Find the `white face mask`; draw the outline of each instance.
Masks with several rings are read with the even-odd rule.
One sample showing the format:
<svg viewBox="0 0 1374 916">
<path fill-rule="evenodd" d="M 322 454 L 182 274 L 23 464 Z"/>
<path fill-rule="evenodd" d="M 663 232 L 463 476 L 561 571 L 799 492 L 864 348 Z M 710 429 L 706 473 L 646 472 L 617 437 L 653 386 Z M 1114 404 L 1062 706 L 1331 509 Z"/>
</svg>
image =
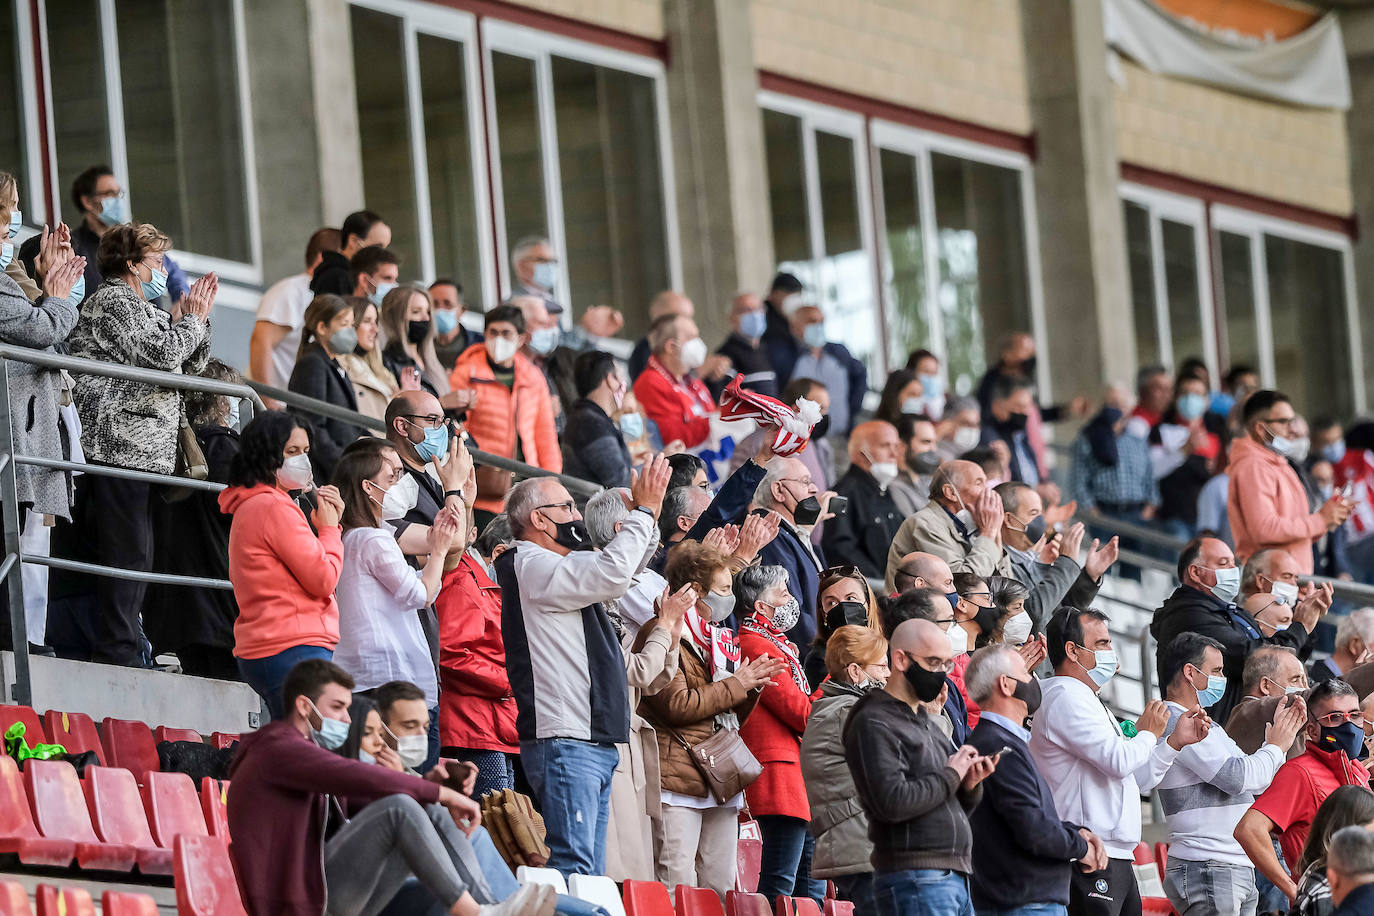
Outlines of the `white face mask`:
<svg viewBox="0 0 1374 916">
<path fill-rule="evenodd" d="M 1276 602 L 1292 607 L 1296 606 L 1299 590 L 1297 584 L 1281 581 L 1272 582 L 1270 593 Z"/>
<path fill-rule="evenodd" d="M 411 769 L 415 769 L 424 763 L 428 755 L 428 739 L 423 734 L 397 737 L 397 752 L 404 766 Z"/>
<path fill-rule="evenodd" d="M 697 368 L 704 364 L 707 354 L 707 348 L 705 342 L 698 336 L 682 344 L 680 356 L 684 368 L 689 371 Z"/>
<path fill-rule="evenodd" d="M 389 521 L 402 518 L 410 512 L 415 507 L 418 497 L 418 482 L 411 474 L 407 473 L 402 476 L 400 480 L 385 492 L 381 505 L 383 520 Z"/>
<path fill-rule="evenodd" d="M 488 337 L 485 341 L 487 352 L 493 362 L 500 364 L 507 362 L 515 355 L 518 349 L 518 342 L 502 337 Z"/>
<path fill-rule="evenodd" d="M 966 630 L 956 622 L 947 631 L 947 635 L 953 652 L 956 657 L 967 652 L 968 648 L 968 635 Z"/>
<path fill-rule="evenodd" d="M 300 490 L 305 489 L 313 482 L 313 472 L 308 454 L 303 453 L 297 455 L 286 457 L 281 467 L 276 470 L 276 480 L 283 487 L 289 490 Z"/>
<path fill-rule="evenodd" d="M 897 478 L 898 474 L 898 468 L 896 464 L 892 462 L 883 462 L 871 464 L 869 471 L 881 489 L 885 490 L 889 484 Z"/>
<path fill-rule="evenodd" d="M 1003 626 L 1003 638 L 1004 644 L 1018 646 L 1024 643 L 1031 635 L 1033 625 L 1029 614 L 1022 612 L 1008 619 Z"/>
<path fill-rule="evenodd" d="M 952 435 L 951 442 L 959 454 L 969 451 L 977 447 L 981 437 L 980 430 L 974 427 L 957 427 Z"/>
</svg>

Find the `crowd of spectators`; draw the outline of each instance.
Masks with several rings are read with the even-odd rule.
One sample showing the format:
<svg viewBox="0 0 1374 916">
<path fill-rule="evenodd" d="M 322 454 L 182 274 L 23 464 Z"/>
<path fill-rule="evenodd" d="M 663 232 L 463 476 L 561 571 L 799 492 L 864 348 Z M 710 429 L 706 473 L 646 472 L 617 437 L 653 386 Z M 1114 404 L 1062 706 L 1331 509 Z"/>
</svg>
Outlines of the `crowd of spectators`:
<svg viewBox="0 0 1374 916">
<path fill-rule="evenodd" d="M 243 680 L 260 694 L 273 722 L 243 740 L 233 765 L 233 855 L 249 913 L 323 909 L 372 916 L 385 905 L 462 913 L 582 913 L 576 901 L 515 882 L 482 827 L 475 796 L 527 791 L 544 820 L 554 870 L 732 890 L 742 819 L 762 836 L 761 895 L 823 899 L 828 881 L 863 914 L 1132 913 L 1141 907 L 1133 856 L 1141 837 L 1140 794 L 1157 793 L 1171 839 L 1163 890 L 1178 913 L 1356 912 L 1374 875 L 1373 813 L 1363 702 L 1374 690 L 1374 609 L 1341 616 L 1330 657 L 1312 658 L 1334 592 L 1312 575 L 1368 581 L 1374 570 L 1374 424 L 1305 423 L 1287 398 L 1236 366 L 1215 392 L 1201 362 L 1139 372 L 1136 393 L 1112 387 L 1094 414 L 1086 399 L 1039 403 L 1034 339 L 1013 332 L 972 395 L 946 392 L 938 356 L 920 349 L 886 379 L 870 414 L 868 370 L 828 333 L 823 304 L 792 274 L 779 273 L 765 295 L 740 291 L 729 306 L 730 333 L 713 353 L 701 336 L 692 300 L 667 290 L 647 306 L 652 322 L 624 365 L 603 342 L 624 327 L 615 309 L 585 308 L 574 326 L 558 299 L 559 256 L 544 238 L 512 246 L 513 297 L 466 321 L 459 282 L 409 283 L 384 218 L 365 209 L 309 238 L 303 270 L 265 292 L 247 357 L 249 376 L 289 393 L 243 423 L 237 399 L 29 366 L 11 375 L 11 401 L 28 412 L 14 432 L 23 453 L 170 475 L 197 459 L 224 490 L 173 500 L 146 480 L 23 464 L 15 472 L 25 518 L 55 518 L 54 554 L 126 570 L 228 578 L 233 591 L 150 589 L 143 579 L 55 575 L 39 652 L 142 668 L 171 652 L 185 673 Z M 216 276 L 187 281 L 167 256 L 175 240 L 129 216 L 109 169 L 92 169 L 72 187 L 83 222 L 0 252 L 0 340 L 112 363 L 241 382 L 234 367 L 209 357 Z M 1159 696 L 1134 723 L 1117 719 L 1098 695 L 1119 669 L 1108 617 L 1092 605 L 1123 544 L 1113 526 L 1151 527 L 1187 544 L 1169 555 L 1180 583 L 1152 614 Z M 779 425 L 723 422 L 719 403 L 740 388 L 816 414 L 802 450 L 785 449 Z M 1064 493 L 1053 482 L 1049 424 L 1077 419 Z M 0 215 L 19 225 L 15 179 L 0 173 Z"/>
</svg>

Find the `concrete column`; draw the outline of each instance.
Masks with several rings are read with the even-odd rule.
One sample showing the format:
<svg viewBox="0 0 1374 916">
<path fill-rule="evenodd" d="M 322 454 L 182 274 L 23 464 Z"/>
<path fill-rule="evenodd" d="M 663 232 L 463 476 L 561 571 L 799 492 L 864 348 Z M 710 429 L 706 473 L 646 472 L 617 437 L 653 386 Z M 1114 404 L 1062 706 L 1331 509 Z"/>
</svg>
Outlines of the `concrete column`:
<svg viewBox="0 0 1374 916">
<path fill-rule="evenodd" d="M 1353 262 L 1357 298 L 1351 305 L 1359 319 L 1364 362 L 1367 367 L 1374 352 L 1374 320 L 1368 309 L 1361 309 L 1360 304 L 1374 294 L 1374 178 L 1364 158 L 1364 152 L 1374 144 L 1374 10 L 1342 12 L 1342 26 L 1347 55 L 1353 105 L 1346 116 L 1352 196 L 1356 221 L 1360 231 L 1353 243 Z M 1365 372 L 1365 406 L 1374 403 L 1374 390 L 1369 373 Z"/>
<path fill-rule="evenodd" d="M 756 99 L 757 84 L 752 43 L 751 0 L 665 0 L 665 19 L 671 56 L 667 79 L 684 290 L 697 304 L 697 321 L 706 340 L 715 342 L 727 332 L 729 297 L 744 287 L 765 292 L 774 266 L 762 123 Z"/>
<path fill-rule="evenodd" d="M 1047 338 L 1038 342 L 1049 368 L 1053 398 L 1060 399 L 1079 393 L 1095 394 L 1103 382 L 1118 379 L 1131 383 L 1137 359 L 1130 302 L 1123 215 L 1117 185 L 1119 177 L 1111 83 L 1106 72 L 1106 51 L 1100 0 L 1022 0 L 1022 25 L 1029 90 L 1037 149 L 1034 177 Z"/>
<path fill-rule="evenodd" d="M 308 23 L 308 59 L 313 79 L 313 123 L 317 138 L 317 163 L 325 224 L 339 226 L 347 214 L 363 207 L 364 199 L 361 144 L 357 113 L 352 41 L 348 4 L 339 0 L 305 0 Z"/>
</svg>

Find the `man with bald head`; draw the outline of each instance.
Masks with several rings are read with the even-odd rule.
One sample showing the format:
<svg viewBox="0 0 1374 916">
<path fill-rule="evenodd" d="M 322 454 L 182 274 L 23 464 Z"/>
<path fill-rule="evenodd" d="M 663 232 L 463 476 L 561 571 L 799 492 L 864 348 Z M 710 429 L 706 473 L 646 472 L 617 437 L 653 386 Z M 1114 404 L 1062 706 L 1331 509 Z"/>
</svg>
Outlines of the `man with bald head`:
<svg viewBox="0 0 1374 916">
<path fill-rule="evenodd" d="M 431 526 L 439 509 L 446 506 L 466 515 L 467 509 L 462 490 L 467 485 L 475 496 L 475 479 L 461 480 L 453 477 L 450 469 L 458 466 L 447 461 L 438 466 L 439 480 L 429 472 L 435 465 L 428 456 L 427 432 L 443 429 L 443 452 L 449 452 L 457 447 L 443 409 L 435 396 L 424 390 L 400 391 L 389 403 L 384 418 L 387 426 L 386 438 L 396 449 L 408 478 L 395 485 L 414 492 L 415 498 L 408 512 L 396 519 L 388 519 L 404 549 L 411 553 L 421 553 L 425 551 L 423 536 L 415 543 L 405 535 L 409 525 Z"/>
<path fill-rule="evenodd" d="M 885 572 L 888 550 L 904 519 L 887 487 L 897 478 L 902 446 L 895 427 L 886 421 L 874 420 L 857 425 L 851 434 L 848 448 L 850 467 L 834 486 L 835 493 L 848 499 L 846 510 L 827 522 L 822 541 L 825 552 L 831 563 L 855 565 L 868 579 L 881 579 Z"/>
<path fill-rule="evenodd" d="M 648 314 L 651 325 L 658 320 L 669 315 L 694 318 L 695 309 L 692 300 L 678 292 L 670 290 L 665 290 L 658 293 L 649 304 Z M 628 360 L 629 376 L 632 384 L 646 368 L 652 349 L 647 334 L 637 341 Z"/>
<path fill-rule="evenodd" d="M 767 327 L 767 317 L 762 299 L 754 293 L 741 292 L 734 297 L 730 311 L 731 333 L 717 350 L 717 354 L 728 359 L 734 371 L 742 376 L 742 387 L 772 397 L 778 397 L 779 385 L 776 372 L 761 341 Z"/>
<path fill-rule="evenodd" d="M 983 756 L 970 746 L 955 747 L 936 723 L 937 704 L 954 661 L 948 638 L 933 621 L 913 618 L 898 625 L 889 636 L 891 674 L 884 689 L 867 692 L 853 707 L 843 729 L 842 741 L 861 807 L 868 816 L 874 872 L 873 890 L 882 916 L 917 916 L 973 913 L 967 880 L 972 868 L 972 834 L 968 816 L 982 798 L 982 781 L 994 772 L 996 757 Z"/>
<path fill-rule="evenodd" d="M 695 372 L 706 362 L 707 352 L 694 321 L 690 316 L 667 314 L 655 320 L 649 329 L 648 338 L 651 353 L 645 369 L 633 383 L 635 397 L 645 415 L 657 424 L 663 443 L 679 442 L 688 450 L 695 449 L 706 441 L 710 433 L 710 416 L 717 411 L 716 402 Z"/>
<path fill-rule="evenodd" d="M 892 541 L 888 552 L 886 584 L 889 591 L 894 590 L 894 576 L 896 568 L 906 554 L 919 551 L 932 553 L 944 560 L 954 573 L 969 572 L 984 578 L 998 571 L 1008 575 L 1002 540 L 1003 507 L 1000 497 L 987 485 L 986 474 L 978 465 L 970 461 L 956 460 L 942 464 L 932 476 L 929 503 L 903 522 Z"/>
<path fill-rule="evenodd" d="M 914 588 L 930 588 L 947 595 L 954 592 L 953 575 L 948 564 L 940 558 L 932 554 L 917 551 L 905 555 L 895 568 L 893 579 L 896 593 L 902 593 Z"/>
</svg>

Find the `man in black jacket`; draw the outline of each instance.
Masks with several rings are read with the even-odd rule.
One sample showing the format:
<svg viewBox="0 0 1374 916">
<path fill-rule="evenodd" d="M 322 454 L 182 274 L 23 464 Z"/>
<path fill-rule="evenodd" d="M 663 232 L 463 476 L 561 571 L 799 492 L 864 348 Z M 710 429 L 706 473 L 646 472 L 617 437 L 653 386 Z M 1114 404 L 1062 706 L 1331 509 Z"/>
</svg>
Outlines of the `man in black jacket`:
<svg viewBox="0 0 1374 916">
<path fill-rule="evenodd" d="M 356 278 L 350 268 L 350 261 L 354 255 L 365 247 L 374 246 L 387 247 L 391 240 L 391 230 L 379 215 L 369 210 L 362 210 L 348 214 L 340 228 L 341 242 L 339 251 L 323 251 L 320 263 L 313 273 L 310 288 L 316 295 L 327 293 L 345 296 L 354 295 Z"/>
<path fill-rule="evenodd" d="M 1212 720 L 1225 722 L 1242 695 L 1242 677 L 1245 660 L 1260 645 L 1286 646 L 1302 653 L 1317 623 L 1330 606 L 1330 591 L 1319 589 L 1315 600 L 1304 601 L 1295 609 L 1293 623 L 1266 638 L 1249 612 L 1235 604 L 1241 577 L 1230 547 L 1217 538 L 1199 537 L 1189 542 L 1181 553 L 1177 571 L 1181 586 L 1156 610 L 1150 628 L 1159 648 L 1167 647 L 1181 632 L 1192 632 L 1215 639 L 1222 644 L 1227 686 L 1223 698 L 1207 710 Z"/>
<path fill-rule="evenodd" d="M 964 676 L 970 697 L 981 706 L 981 718 L 967 741 L 981 754 L 998 758 L 996 771 L 983 783 L 984 801 L 968 816 L 977 842 L 974 847 L 971 892 L 975 909 L 1001 912 L 1031 905 L 1067 907 L 1072 870 L 1077 862 L 1086 873 L 1107 867 L 1107 855 L 1101 840 L 1088 829 L 1059 819 L 1052 794 L 1028 750 L 1029 732 L 1022 723 L 1040 707 L 1040 683 L 1027 672 L 1022 655 L 1007 646 L 989 646 L 974 652 Z"/>
<path fill-rule="evenodd" d="M 627 385 L 616 369 L 614 358 L 606 351 L 590 350 L 578 355 L 573 365 L 573 380 L 578 398 L 568 406 L 562 442 L 563 473 L 592 481 L 606 488 L 627 487 L 631 479 L 632 462 L 621 428 L 611 416 L 619 407 L 627 391 Z"/>
<path fill-rule="evenodd" d="M 873 840 L 874 894 L 880 916 L 924 916 L 938 914 L 973 914 L 967 880 L 972 868 L 972 834 L 967 816 L 982 799 L 982 783 L 994 770 L 996 761 L 965 745 L 949 756 L 950 743 L 926 706 L 937 698 L 953 665 L 952 649 L 944 632 L 931 621 L 912 619 L 899 624 L 890 636 L 892 674 L 883 690 L 873 690 L 856 703 L 843 729 L 844 754 L 853 774 L 860 803 L 869 819 L 869 836 Z"/>
<path fill-rule="evenodd" d="M 851 434 L 848 447 L 850 466 L 834 487 L 835 494 L 849 499 L 847 509 L 826 523 L 822 542 L 827 558 L 833 563 L 854 564 L 869 580 L 881 580 L 885 573 L 888 550 L 904 519 L 887 487 L 897 476 L 902 446 L 895 427 L 886 421 L 875 420 L 859 424 Z"/>
<path fill-rule="evenodd" d="M 740 293 L 733 299 L 730 317 L 732 332 L 715 352 L 729 359 L 735 373 L 743 375 L 742 387 L 771 397 L 778 397 L 779 387 L 777 375 L 761 342 L 767 327 L 767 314 L 760 296 L 752 293 Z M 720 384 L 721 389 L 729 378 L 724 378 Z M 719 396 L 719 392 L 713 389 L 713 393 Z"/>
</svg>

